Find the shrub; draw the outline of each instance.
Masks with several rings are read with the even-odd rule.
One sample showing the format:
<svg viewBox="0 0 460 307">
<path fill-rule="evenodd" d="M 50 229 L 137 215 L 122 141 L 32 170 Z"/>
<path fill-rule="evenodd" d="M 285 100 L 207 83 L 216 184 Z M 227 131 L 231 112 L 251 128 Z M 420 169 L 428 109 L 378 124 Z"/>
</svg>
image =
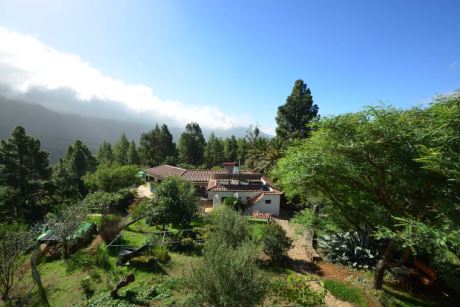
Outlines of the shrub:
<svg viewBox="0 0 460 307">
<path fill-rule="evenodd" d="M 167 263 L 170 259 L 169 252 L 168 254 L 168 249 L 164 246 L 163 246 L 158 245 L 154 247 L 153 252 L 154 257 L 161 263 Z"/>
<path fill-rule="evenodd" d="M 100 234 L 103 240 L 108 243 L 115 239 L 120 230 L 120 227 L 121 217 L 117 215 L 113 215 L 107 214 L 108 215 L 103 215 L 100 224 Z"/>
<path fill-rule="evenodd" d="M 283 259 L 286 255 L 287 251 L 291 248 L 292 244 L 292 240 L 286 236 L 286 232 L 279 224 L 275 223 L 271 223 L 267 225 L 262 241 L 264 252 L 274 261 L 279 261 Z"/>
<path fill-rule="evenodd" d="M 94 260 L 95 258 L 95 264 L 99 267 L 105 270 L 110 270 L 111 266 L 110 260 L 109 259 L 109 255 L 107 247 L 105 244 L 101 244 L 97 249 L 95 255 Z"/>
<path fill-rule="evenodd" d="M 115 193 L 110 192 L 98 191 L 87 195 L 83 201 L 84 206 L 90 210 L 94 212 L 104 213 L 115 212 L 125 212 L 130 204 L 132 203 L 135 197 L 135 193 L 129 188 L 123 189 Z"/>
<path fill-rule="evenodd" d="M 310 286 L 312 282 L 318 282 L 317 278 L 316 278 L 311 275 L 290 275 L 286 280 L 282 280 L 275 283 L 273 289 L 276 295 L 282 299 L 290 303 L 295 303 L 301 306 L 318 306 L 323 304 L 325 296 L 325 290 L 313 291 Z"/>
<path fill-rule="evenodd" d="M 87 270 L 91 268 L 95 264 L 94 257 L 84 251 L 79 251 L 73 255 L 68 259 L 67 263 L 66 272 L 70 273 L 78 269 L 85 270 Z"/>
<path fill-rule="evenodd" d="M 228 207 L 236 211 L 244 211 L 244 210 L 246 206 L 239 198 L 233 197 L 228 197 L 230 198 L 225 198 L 223 204 Z"/>
<path fill-rule="evenodd" d="M 341 300 L 349 302 L 354 304 L 358 306 L 367 306 L 366 299 L 361 289 L 351 285 L 334 280 L 324 279 L 324 288 L 328 290 L 332 295 Z"/>
<path fill-rule="evenodd" d="M 344 265 L 351 265 L 354 267 L 367 269 L 367 268 L 375 266 L 379 254 L 378 245 L 370 236 L 364 233 L 352 232 L 346 232 L 344 233 L 335 233 L 331 235 L 323 235 L 318 240 L 318 246 L 325 255 L 328 260 L 334 263 L 338 263 Z"/>
<path fill-rule="evenodd" d="M 80 284 L 87 299 L 91 298 L 93 295 L 95 291 L 91 283 L 90 277 L 85 277 L 85 278 L 81 280 Z"/>
<path fill-rule="evenodd" d="M 249 225 L 247 219 L 246 219 L 236 212 L 226 207 L 222 206 L 212 212 L 211 218 L 212 226 L 212 232 L 214 237 L 223 242 L 226 246 L 231 247 L 235 247 L 250 238 Z"/>
<path fill-rule="evenodd" d="M 99 166 L 95 172 L 88 174 L 83 177 L 83 180 L 85 184 L 90 191 L 96 191 L 115 192 L 125 188 L 132 188 L 133 186 L 141 184 L 142 179 L 136 176 L 139 170 L 139 167 L 131 165 L 119 166 L 103 164 Z"/>
<path fill-rule="evenodd" d="M 195 298 L 196 302 L 208 304 L 212 306 L 253 306 L 262 302 L 267 290 L 267 284 L 257 265 L 257 251 L 255 246 L 249 242 L 242 243 L 234 248 L 230 247 L 213 235 L 205 244 L 204 253 L 200 260 L 192 269 L 191 275 L 186 278 L 186 284 L 195 294 Z"/>
</svg>

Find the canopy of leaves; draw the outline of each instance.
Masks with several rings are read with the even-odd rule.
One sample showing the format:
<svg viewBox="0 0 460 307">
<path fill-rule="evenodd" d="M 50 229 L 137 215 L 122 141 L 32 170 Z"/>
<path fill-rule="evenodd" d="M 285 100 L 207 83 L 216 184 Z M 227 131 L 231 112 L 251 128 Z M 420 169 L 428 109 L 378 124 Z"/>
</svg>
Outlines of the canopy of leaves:
<svg viewBox="0 0 460 307">
<path fill-rule="evenodd" d="M 198 123 L 193 123 L 193 122 L 186 125 L 185 131 L 183 132 L 179 141 L 179 157 L 181 162 L 193 165 L 201 165 L 204 161 L 204 150 L 206 143 L 202 133 L 202 131 Z"/>
<path fill-rule="evenodd" d="M 109 192 L 115 192 L 121 189 L 136 186 L 142 184 L 142 179 L 136 176 L 136 175 L 140 169 L 138 166 L 132 165 L 119 166 L 103 164 L 103 165 L 98 166 L 97 170 L 93 173 L 88 174 L 83 177 L 84 182 L 89 191 L 97 191 L 99 190 Z"/>
<path fill-rule="evenodd" d="M 274 261 L 279 261 L 285 258 L 287 254 L 287 252 L 291 247 L 292 243 L 291 239 L 287 237 L 286 233 L 282 226 L 277 223 L 269 223 L 267 226 L 262 240 L 264 252 Z"/>
<path fill-rule="evenodd" d="M 163 163 L 170 164 L 175 164 L 177 154 L 176 150 L 176 146 L 174 142 L 173 143 L 173 138 L 166 124 L 162 124 L 161 128 L 157 125 L 150 131 L 141 135 L 140 145 L 139 150 L 142 164 L 150 166 L 155 166 L 159 165 Z"/>
<path fill-rule="evenodd" d="M 85 207 L 89 210 L 93 212 L 105 213 L 110 212 L 124 212 L 132 202 L 134 199 L 135 194 L 131 188 L 127 188 L 114 192 L 109 192 L 99 191 L 92 193 L 88 194 L 82 202 Z"/>
<path fill-rule="evenodd" d="M 194 187 L 190 182 L 178 177 L 168 177 L 158 185 L 154 196 L 150 202 L 146 220 L 151 225 L 164 225 L 171 224 L 181 226 L 187 225 L 191 222 L 197 211 L 197 200 Z"/>
</svg>

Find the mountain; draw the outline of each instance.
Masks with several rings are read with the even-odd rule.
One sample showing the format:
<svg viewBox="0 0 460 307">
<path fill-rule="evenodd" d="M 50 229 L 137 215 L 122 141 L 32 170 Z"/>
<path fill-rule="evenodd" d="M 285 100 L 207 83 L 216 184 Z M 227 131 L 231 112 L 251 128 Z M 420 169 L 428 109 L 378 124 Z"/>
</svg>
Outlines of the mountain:
<svg viewBox="0 0 460 307">
<path fill-rule="evenodd" d="M 143 123 L 128 122 L 69 114 L 54 112 L 40 105 L 28 103 L 23 101 L 10 99 L 0 96 L 0 139 L 5 139 L 9 137 L 13 129 L 18 125 L 22 125 L 28 133 L 36 138 L 40 139 L 43 148 L 50 153 L 50 163 L 56 163 L 65 152 L 68 146 L 78 139 L 85 143 L 91 150 L 95 151 L 102 142 L 106 140 L 112 143 L 116 142 L 123 131 L 127 136 L 129 140 L 134 139 L 138 145 L 141 133 L 151 130 L 155 126 L 155 122 L 150 125 Z M 223 137 L 229 136 L 233 134 L 238 137 L 244 136 L 246 132 L 245 127 L 224 131 L 216 131 L 216 135 Z M 176 143 L 186 124 L 185 122 L 183 127 L 169 127 Z M 212 131 L 203 130 L 205 137 Z"/>
</svg>

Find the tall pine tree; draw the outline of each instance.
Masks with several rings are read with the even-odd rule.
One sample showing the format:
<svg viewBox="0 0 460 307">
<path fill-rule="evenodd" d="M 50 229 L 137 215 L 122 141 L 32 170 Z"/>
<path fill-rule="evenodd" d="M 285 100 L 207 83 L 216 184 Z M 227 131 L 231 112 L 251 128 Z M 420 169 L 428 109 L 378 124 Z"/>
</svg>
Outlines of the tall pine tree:
<svg viewBox="0 0 460 307">
<path fill-rule="evenodd" d="M 209 137 L 205 149 L 205 154 L 206 162 L 208 167 L 212 167 L 221 164 L 225 158 L 224 155 L 224 150 L 223 141 L 215 136 L 214 132 L 212 132 Z"/>
<path fill-rule="evenodd" d="M 226 138 L 224 142 L 224 152 L 225 160 L 230 162 L 234 162 L 238 160 L 238 144 L 236 139 L 234 135 L 233 134 L 230 138 Z"/>
<path fill-rule="evenodd" d="M 110 164 L 114 162 L 114 156 L 110 142 L 104 141 L 100 146 L 97 152 L 97 158 L 100 163 L 103 163 Z"/>
<path fill-rule="evenodd" d="M 193 165 L 201 165 L 204 161 L 204 151 L 206 143 L 201 130 L 200 126 L 196 123 L 192 122 L 192 123 L 187 124 L 185 130 L 182 134 L 179 143 L 179 155 L 181 162 Z"/>
<path fill-rule="evenodd" d="M 162 124 L 161 129 L 157 124 L 154 129 L 148 132 L 141 135 L 141 138 L 139 150 L 142 163 L 149 166 L 154 166 L 167 162 L 169 163 L 175 160 L 176 155 L 176 146 L 174 142 L 173 143 L 173 138 L 166 124 Z"/>
<path fill-rule="evenodd" d="M 278 108 L 276 120 L 278 126 L 276 130 L 277 137 L 284 139 L 291 139 L 305 138 L 309 136 L 311 128 L 306 126 L 318 116 L 318 106 L 314 104 L 310 89 L 307 86 L 302 80 L 297 80 L 293 88 L 291 95 L 287 97 L 286 103 Z"/>
<path fill-rule="evenodd" d="M 116 162 L 121 165 L 127 165 L 128 163 L 128 156 L 129 142 L 125 134 L 123 133 L 122 133 L 118 142 L 114 145 L 113 150 L 114 157 Z"/>
<path fill-rule="evenodd" d="M 8 208 L 3 208 L 6 212 L 10 212 L 16 217 L 22 217 L 34 219 L 40 218 L 44 212 L 41 209 L 45 183 L 50 178 L 51 172 L 48 160 L 48 154 L 41 149 L 41 145 L 39 140 L 27 135 L 23 127 L 19 126 L 14 129 L 10 138 L 6 140 L 2 140 L 0 144 L 0 186 L 2 186 L 1 204 L 11 206 Z"/>
<path fill-rule="evenodd" d="M 128 164 L 131 165 L 139 165 L 140 163 L 140 158 L 134 141 L 133 139 L 129 145 L 127 156 L 128 156 Z"/>
</svg>

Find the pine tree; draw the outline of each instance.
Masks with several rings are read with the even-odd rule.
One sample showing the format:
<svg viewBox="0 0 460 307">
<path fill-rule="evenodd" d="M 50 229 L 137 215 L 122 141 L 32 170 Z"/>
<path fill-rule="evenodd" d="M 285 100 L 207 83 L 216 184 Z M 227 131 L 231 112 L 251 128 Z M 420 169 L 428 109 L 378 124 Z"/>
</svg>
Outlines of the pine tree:
<svg viewBox="0 0 460 307">
<path fill-rule="evenodd" d="M 238 159 L 238 144 L 236 139 L 234 135 L 233 134 L 230 138 L 226 138 L 224 142 L 224 152 L 225 160 L 231 162 L 237 161 Z"/>
<path fill-rule="evenodd" d="M 51 172 L 48 160 L 48 154 L 41 149 L 40 141 L 26 134 L 25 129 L 18 125 L 13 131 L 11 137 L 6 140 L 2 140 L 0 144 L 0 185 L 5 187 L 8 192 L 2 195 L 2 202 L 13 205 L 13 213 L 16 217 L 23 216 L 29 216 L 34 208 L 40 207 L 46 181 L 50 178 Z M 9 200 L 15 200 L 10 202 Z"/>
<path fill-rule="evenodd" d="M 173 143 L 173 138 L 167 126 L 168 125 L 163 124 L 161 128 L 157 124 L 154 129 L 148 132 L 141 135 L 141 138 L 139 150 L 141 158 L 142 163 L 146 165 L 153 166 L 159 165 L 163 163 L 167 160 L 169 161 L 173 161 L 177 155 L 176 150 L 176 146 L 174 142 Z"/>
<path fill-rule="evenodd" d="M 193 165 L 201 165 L 204 161 L 204 150 L 206 143 L 202 133 L 202 131 L 198 123 L 192 123 L 187 124 L 185 130 L 182 134 L 179 143 L 179 155 L 181 162 Z"/>
<path fill-rule="evenodd" d="M 79 140 L 77 140 L 74 144 L 69 146 L 67 151 L 64 156 L 63 163 L 67 170 L 70 174 L 74 182 L 78 185 L 79 193 L 82 195 L 86 195 L 87 192 L 81 177 L 85 175 L 86 173 L 95 171 L 97 164 L 97 160 L 92 154 L 88 147 Z"/>
<path fill-rule="evenodd" d="M 306 126 L 318 116 L 318 106 L 314 104 L 310 89 L 307 86 L 302 80 L 297 80 L 293 88 L 291 95 L 287 97 L 286 103 L 278 108 L 276 120 L 278 126 L 276 129 L 277 136 L 286 139 L 291 139 L 304 138 L 309 136 L 311 128 Z"/>
<path fill-rule="evenodd" d="M 215 166 L 221 164 L 225 158 L 224 155 L 224 148 L 223 141 L 215 136 L 214 132 L 212 132 L 209 137 L 205 149 L 205 154 L 206 162 L 209 168 L 210 167 Z"/>
<path fill-rule="evenodd" d="M 114 157 L 116 162 L 121 165 L 127 165 L 128 163 L 128 154 L 129 142 L 125 134 L 123 133 L 122 133 L 118 142 L 114 145 L 113 150 Z"/>
<path fill-rule="evenodd" d="M 97 153 L 97 158 L 100 163 L 105 163 L 110 164 L 114 162 L 114 157 L 111 144 L 109 143 L 111 142 L 104 141 L 100 146 Z"/>
<path fill-rule="evenodd" d="M 140 163 L 140 158 L 134 141 L 133 139 L 129 145 L 127 156 L 128 156 L 128 164 L 131 165 L 139 165 Z"/>
<path fill-rule="evenodd" d="M 242 164 L 244 164 L 246 160 L 247 157 L 248 145 L 246 138 L 239 138 L 237 141 L 237 160 Z"/>
</svg>

